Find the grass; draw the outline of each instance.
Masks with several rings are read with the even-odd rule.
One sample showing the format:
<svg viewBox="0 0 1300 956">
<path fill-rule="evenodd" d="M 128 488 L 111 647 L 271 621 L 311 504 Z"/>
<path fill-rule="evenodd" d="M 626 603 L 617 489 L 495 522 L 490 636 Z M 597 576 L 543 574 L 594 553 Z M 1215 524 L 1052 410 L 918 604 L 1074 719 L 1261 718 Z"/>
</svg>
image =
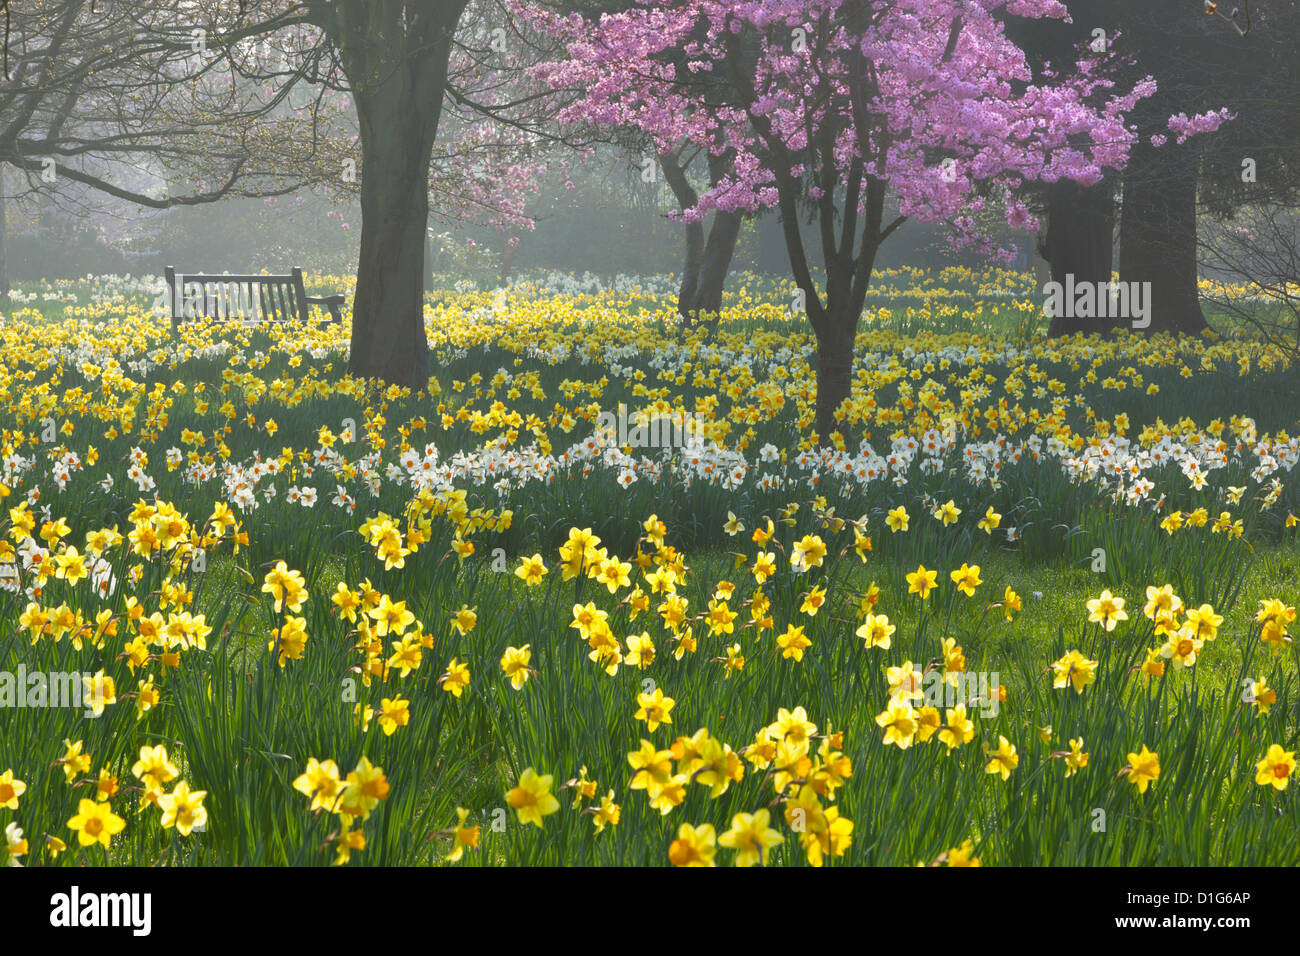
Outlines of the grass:
<svg viewBox="0 0 1300 956">
<path fill-rule="evenodd" d="M 1297 603 L 1296 489 L 1287 469 L 1259 476 L 1248 428 L 1284 446 L 1300 418 L 1286 360 L 1253 343 L 1114 340 L 1014 346 L 1024 294 L 995 275 L 965 289 L 907 274 L 878 293 L 892 315 L 864 334 L 866 361 L 844 423 L 851 453 L 866 439 L 880 455 L 955 418 L 961 440 L 931 469 L 918 459 L 871 483 L 798 464 L 810 447 L 809 334 L 778 311 L 786 286 L 743 278 L 714 341 L 685 335 L 668 351 L 671 303 L 662 293 L 553 294 L 520 289 L 497 315 L 486 293 L 444 291 L 429 324 L 438 366 L 429 390 L 413 395 L 345 379 L 334 331 L 194 331 L 178 343 L 137 294 L 51 305 L 5 329 L 0 398 L 11 512 L 0 533 L 17 548 L 24 591 L 0 593 L 0 664 L 8 670 L 104 672 L 118 697 L 97 719 L 76 708 L 0 707 L 0 772 L 11 768 L 27 789 L 0 818 L 25 830 L 28 864 L 434 865 L 467 840 L 462 865 L 662 864 L 705 832 L 737 834 L 763 813 L 777 836 L 768 864 L 907 865 L 973 856 L 990 865 L 1294 864 L 1300 857 L 1300 797 L 1254 779 L 1270 745 L 1296 750 L 1297 652 L 1261 641 L 1260 602 Z M 717 472 L 671 470 L 656 480 L 636 459 L 607 466 L 574 452 L 598 410 L 660 401 L 709 419 Z M 1079 439 L 1076 451 L 1122 436 L 1135 447 L 1220 440 L 1232 453 L 1199 491 L 1171 464 L 1142 466 L 1156 486 L 1130 506 L 1099 485 L 1075 479 L 1033 438 Z M 959 644 L 967 673 L 1006 689 L 1006 701 L 965 698 L 972 735 L 952 748 L 918 728 L 904 748 L 887 742 L 881 720 L 893 698 L 888 673 L 941 667 Z M 1193 609 L 1208 603 L 1225 620 L 1194 666 L 1144 672 L 1149 653 L 1166 642 L 1142 612 L 1147 587 L 1167 584 Z M 168 535 L 168 545 L 144 554 L 132 538 L 104 548 L 109 594 L 45 571 L 89 552 L 87 535 L 109 529 Z M 67 821 L 97 793 L 126 824 L 110 843 L 80 846 Z M 555 480 L 496 487 L 497 452 L 525 457 L 535 444 L 557 460 Z M 401 458 L 436 444 L 439 467 L 478 455 L 445 485 L 416 494 Z M 180 833 L 156 804 L 182 781 L 204 792 L 205 827 Z M 1002 434 L 1021 454 L 1001 457 L 995 481 L 971 481 L 961 452 Z M 666 626 L 660 593 L 642 610 L 648 571 L 672 567 L 686 620 Z M 337 764 L 340 795 L 320 809 L 296 786 L 313 760 Z M 562 552 L 583 528 L 600 538 L 578 554 L 627 583 L 564 576 Z M 1075 649 L 1096 666 L 1083 692 L 1053 687 L 1051 664 Z M 280 563 L 302 574 L 304 602 L 280 607 L 263 586 Z M 1088 620 L 1087 604 L 1106 588 L 1125 600 L 1128 618 L 1109 631 Z M 157 786 L 133 771 L 141 749 L 163 744 L 177 773 Z M 519 809 L 531 768 L 558 802 L 534 822 Z M 889 647 L 869 647 L 856 633 L 869 609 L 895 627 Z M 516 690 L 500 666 L 509 647 L 530 650 L 528 680 Z M 1139 792 L 1131 753 L 1158 753 L 1160 774 Z M 277 632 L 299 617 L 308 636 L 301 655 L 285 654 Z M 938 590 L 926 600 L 908 592 L 917 565 L 937 571 Z M 605 612 L 609 632 L 579 633 L 575 605 Z M 975 596 L 959 594 L 948 574 L 967 564 L 981 569 Z M 331 599 L 341 584 L 363 600 L 360 618 L 347 619 Z M 816 535 L 825 560 L 800 572 L 790 558 Z M 220 510 L 241 481 L 256 488 L 223 528 Z M 533 553 L 550 569 L 534 587 L 512 573 Z M 671 724 L 637 717 L 659 694 L 672 700 Z M 1267 712 L 1242 696 L 1259 677 L 1277 694 Z M 388 602 L 401 602 L 413 619 L 377 633 Z M 391 661 L 403 636 L 420 648 L 409 674 Z M 775 572 L 761 585 L 750 571 L 760 550 L 775 554 Z M 732 489 L 718 479 L 742 452 L 750 472 Z M 629 760 L 646 742 L 660 773 L 640 774 Z M 1161 520 L 1200 509 L 1208 521 L 1167 531 Z M 141 715 L 134 696 L 150 678 L 162 696 Z M 1088 764 L 1067 776 L 1069 740 L 1081 740 Z M 1017 749 L 1008 776 L 987 772 L 994 753 Z M 387 734 L 379 722 L 396 699 L 409 717 Z M 359 428 L 350 444 L 323 439 L 350 418 Z M 949 499 L 962 513 L 951 527 L 930 516 Z M 793 628 L 805 631 L 801 658 L 781 651 Z M 66 738 L 91 757 L 85 768 L 67 762 Z M 888 512 L 904 507 L 909 530 L 889 531 Z M 462 606 L 477 612 L 465 634 L 451 624 Z M 303 486 L 320 495 L 310 509 L 289 500 Z M 1024 602 L 1008 621 L 1002 605 L 1008 587 Z M 142 634 L 147 659 L 131 661 L 127 643 Z M 814 586 L 826 594 L 815 616 L 803 608 Z M 453 695 L 458 665 L 469 667 L 469 687 Z M 785 460 L 764 463 L 757 452 L 769 442 Z M 854 522 L 873 544 L 860 561 Z M 207 455 L 213 476 L 186 481 Z M 1001 516 L 987 534 L 977 524 L 989 509 Z M 597 815 L 607 794 L 619 819 Z M 71 627 L 31 619 L 67 614 Z M 63 431 L 42 442 L 46 418 Z M 155 485 L 135 484 L 133 461 Z M 772 520 L 770 543 L 751 538 Z"/>
</svg>

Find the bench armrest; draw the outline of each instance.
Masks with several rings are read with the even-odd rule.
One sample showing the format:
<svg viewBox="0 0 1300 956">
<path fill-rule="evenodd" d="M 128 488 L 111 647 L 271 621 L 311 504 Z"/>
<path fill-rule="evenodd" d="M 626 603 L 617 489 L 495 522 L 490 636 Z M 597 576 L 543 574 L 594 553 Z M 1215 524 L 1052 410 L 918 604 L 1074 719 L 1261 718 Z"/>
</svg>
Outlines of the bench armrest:
<svg viewBox="0 0 1300 956">
<path fill-rule="evenodd" d="M 304 301 L 309 304 L 323 305 L 327 307 L 331 313 L 332 321 L 341 323 L 342 319 L 340 307 L 346 300 L 346 296 L 342 294 L 335 294 L 326 296 L 304 296 Z"/>
</svg>

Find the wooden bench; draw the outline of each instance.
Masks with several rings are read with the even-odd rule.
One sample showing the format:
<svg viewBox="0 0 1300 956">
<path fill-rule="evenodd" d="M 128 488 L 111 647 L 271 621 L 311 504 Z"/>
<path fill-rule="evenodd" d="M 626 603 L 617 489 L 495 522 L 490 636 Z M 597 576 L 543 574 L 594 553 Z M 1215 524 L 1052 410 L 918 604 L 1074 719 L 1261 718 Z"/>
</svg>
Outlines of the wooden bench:
<svg viewBox="0 0 1300 956">
<path fill-rule="evenodd" d="M 305 290 L 302 270 L 296 267 L 287 275 L 220 275 L 179 273 L 169 265 L 165 272 L 171 306 L 172 330 L 178 330 L 182 322 L 201 318 L 226 320 L 240 318 L 250 325 L 265 321 L 308 321 L 310 304 L 328 307 L 332 322 L 342 322 L 341 307 L 347 297 L 342 294 L 323 296 L 308 296 Z"/>
</svg>

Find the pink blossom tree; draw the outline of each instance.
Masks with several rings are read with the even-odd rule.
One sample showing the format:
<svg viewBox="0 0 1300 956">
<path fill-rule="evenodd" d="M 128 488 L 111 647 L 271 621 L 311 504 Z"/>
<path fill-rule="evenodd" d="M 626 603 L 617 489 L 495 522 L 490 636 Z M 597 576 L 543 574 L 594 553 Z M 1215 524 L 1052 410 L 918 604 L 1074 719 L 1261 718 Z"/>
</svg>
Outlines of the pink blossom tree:
<svg viewBox="0 0 1300 956">
<path fill-rule="evenodd" d="M 651 0 L 637 8 L 588 20 L 575 16 L 553 18 L 548 29 L 565 41 L 567 57 L 541 66 L 536 74 L 557 88 L 585 90 L 581 98 L 559 114 L 560 119 L 637 127 L 666 151 L 689 139 L 717 154 L 730 150 L 733 170 L 704 192 L 686 217 L 698 218 L 713 210 L 779 209 L 790 263 L 817 345 L 816 427 L 820 442 L 829 443 L 851 388 L 856 334 L 877 251 L 907 218 L 952 224 L 954 241 L 1006 256 L 976 231 L 973 216 L 987 205 L 1000 204 L 1010 225 L 1032 231 L 1038 223 L 1014 192 L 1027 182 L 1099 182 L 1107 169 L 1121 169 L 1136 138 L 1124 119 L 1138 101 L 1155 91 L 1150 80 L 1119 93 L 1093 59 L 1083 58 L 1069 74 L 1036 81 L 1023 53 L 1005 34 L 1005 18 L 1066 18 L 1066 8 L 1056 0 Z M 816 273 L 798 226 L 798 211 L 807 205 L 815 219 L 824 271 Z M 886 198 L 892 192 L 901 214 L 885 222 Z M 701 72 L 717 80 L 701 87 Z"/>
</svg>

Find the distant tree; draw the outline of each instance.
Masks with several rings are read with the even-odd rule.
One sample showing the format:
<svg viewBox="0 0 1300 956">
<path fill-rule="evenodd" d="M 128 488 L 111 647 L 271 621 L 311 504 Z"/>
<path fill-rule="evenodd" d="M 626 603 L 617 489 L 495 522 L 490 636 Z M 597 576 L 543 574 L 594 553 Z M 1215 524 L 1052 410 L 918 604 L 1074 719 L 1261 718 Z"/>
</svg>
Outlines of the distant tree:
<svg viewBox="0 0 1300 956">
<path fill-rule="evenodd" d="M 1215 83 L 1209 65 L 1222 51 L 1220 42 L 1242 43 L 1236 32 L 1225 31 L 1197 5 L 1183 0 L 1149 0 L 1141 4 L 1122 4 L 1117 44 L 1132 52 L 1139 70 L 1154 76 L 1158 91 L 1135 109 L 1133 119 L 1140 134 L 1123 175 L 1119 244 L 1119 272 L 1122 283 L 1151 283 L 1150 335 L 1163 331 L 1198 333 L 1208 327 L 1200 304 L 1197 265 L 1198 187 L 1204 137 L 1188 135 L 1217 129 L 1227 114 L 1220 112 L 1231 100 L 1231 92 Z"/>
<path fill-rule="evenodd" d="M 1290 204 L 1270 202 L 1241 208 L 1224 228 L 1212 230 L 1203 241 L 1202 261 L 1217 281 L 1206 298 L 1220 310 L 1258 332 L 1265 341 L 1300 359 L 1300 213 Z"/>
<path fill-rule="evenodd" d="M 1156 91 L 1137 106 L 1130 118 L 1138 137 L 1122 176 L 1109 177 L 1087 188 L 1064 182 L 1048 188 L 1043 205 L 1048 227 L 1041 243 L 1056 282 L 1071 274 L 1079 282 L 1110 281 L 1117 223 L 1120 280 L 1151 284 L 1152 316 L 1147 332 L 1199 332 L 1207 327 L 1198 294 L 1197 243 L 1199 213 L 1230 214 L 1239 202 L 1265 198 L 1262 191 L 1242 182 L 1242 157 L 1257 153 L 1256 162 L 1270 163 L 1270 188 L 1278 188 L 1287 176 L 1279 173 L 1277 141 L 1296 125 L 1295 55 L 1298 19 L 1294 0 L 1264 0 L 1263 4 L 1224 5 L 1183 0 L 1067 0 L 1073 22 L 1037 21 L 1012 26 L 1041 71 L 1067 54 L 1067 49 L 1099 42 L 1112 56 L 1110 74 L 1124 85 L 1152 76 Z M 1105 330 L 1106 322 L 1054 316 L 1050 335 Z"/>
<path fill-rule="evenodd" d="M 1065 177 L 1050 183 L 1029 183 L 1021 192 L 1042 221 L 1035 250 L 1050 266 L 1050 281 L 1064 286 L 1072 275 L 1076 283 L 1111 282 L 1117 208 L 1117 173 L 1110 172 L 1089 186 Z M 1110 51 L 1114 13 L 1103 0 L 1065 0 L 1071 19 L 1005 17 L 1008 36 L 1024 49 L 1036 82 L 1049 81 L 1052 74 L 1087 53 L 1094 54 L 1099 62 L 1114 66 Z M 1079 317 L 1066 310 L 1051 317 L 1048 333 L 1052 337 L 1106 329 L 1108 322 Z"/>
<path fill-rule="evenodd" d="M 290 99 L 298 83 L 294 76 L 273 90 L 238 80 L 227 58 L 216 55 L 217 35 L 197 27 L 203 4 L 177 0 L 108 4 L 77 0 L 27 0 L 8 8 L 7 75 L 0 83 L 0 165 L 20 172 L 5 178 L 10 198 L 39 191 L 75 214 L 104 199 L 158 209 L 215 202 L 226 197 L 279 195 L 298 189 L 321 171 L 311 163 L 313 111 L 292 108 Z M 289 29 L 303 20 L 286 11 L 264 22 L 266 29 Z M 239 23 L 226 16 L 227 39 L 239 35 Z M 0 285 L 7 294 L 8 280 L 0 251 Z"/>
<path fill-rule="evenodd" d="M 713 314 L 715 321 L 746 213 L 734 210 L 715 209 L 710 215 L 701 217 L 690 215 L 699 202 L 701 188 L 712 191 L 733 171 L 734 154 L 719 127 L 712 143 L 706 145 L 686 136 L 674 143 L 656 142 L 641 123 L 611 124 L 603 117 L 597 121 L 579 123 L 584 129 L 605 130 L 604 140 L 616 142 L 643 164 L 650 155 L 657 155 L 659 166 L 678 206 L 674 216 L 683 222 L 684 254 L 677 308 L 684 325 L 689 326 L 701 315 Z M 577 50 L 583 41 L 587 23 L 637 10 L 639 0 L 548 0 L 542 3 L 517 5 L 520 12 L 541 30 Z M 729 87 L 726 72 L 713 65 L 690 65 L 683 45 L 659 49 L 652 58 L 658 69 L 671 69 L 679 81 L 693 88 L 695 95 L 706 100 L 715 97 L 714 90 Z M 551 64 L 544 64 L 535 72 L 580 102 L 588 92 L 579 81 L 566 89 L 564 75 Z M 564 114 L 571 125 L 581 118 L 571 109 Z M 601 134 L 587 132 L 585 139 L 599 139 Z"/>
</svg>

